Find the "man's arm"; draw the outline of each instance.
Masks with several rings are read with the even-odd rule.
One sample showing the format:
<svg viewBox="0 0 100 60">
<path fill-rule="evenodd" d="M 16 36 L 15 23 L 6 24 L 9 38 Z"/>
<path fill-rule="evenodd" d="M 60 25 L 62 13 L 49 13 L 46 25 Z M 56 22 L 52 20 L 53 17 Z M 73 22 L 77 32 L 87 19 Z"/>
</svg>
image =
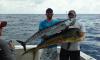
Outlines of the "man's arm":
<svg viewBox="0 0 100 60">
<path fill-rule="evenodd" d="M 85 39 L 85 35 L 86 31 L 85 24 L 81 23 L 80 30 L 81 28 L 80 36 L 80 40 L 84 40 Z"/>
</svg>

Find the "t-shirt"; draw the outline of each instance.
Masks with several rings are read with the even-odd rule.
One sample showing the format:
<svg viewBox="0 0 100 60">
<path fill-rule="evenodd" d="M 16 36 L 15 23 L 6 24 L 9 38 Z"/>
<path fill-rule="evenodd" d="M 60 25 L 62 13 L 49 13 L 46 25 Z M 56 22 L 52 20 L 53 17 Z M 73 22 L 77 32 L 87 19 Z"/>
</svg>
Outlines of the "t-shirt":
<svg viewBox="0 0 100 60">
<path fill-rule="evenodd" d="M 68 43 L 65 43 L 61 44 L 61 48 L 62 48 L 66 50 L 75 51 L 76 50 L 80 50 L 80 42 L 72 42 L 69 47 L 68 49 Z M 82 23 L 76 20 L 75 24 L 69 27 L 70 28 L 78 28 L 82 31 L 80 32 L 86 32 L 86 30 L 84 24 L 85 23 Z M 71 21 L 69 20 L 65 23 L 67 24 Z"/>
<path fill-rule="evenodd" d="M 55 24 L 59 22 L 60 22 L 60 21 L 56 19 L 52 19 L 51 21 L 45 20 L 40 22 L 39 29 L 40 30 L 42 30 L 54 25 Z"/>
<path fill-rule="evenodd" d="M 42 30 L 54 25 L 55 24 L 59 22 L 60 22 L 60 21 L 56 19 L 52 19 L 51 21 L 45 20 L 41 22 L 40 21 L 39 30 Z M 48 48 L 51 48 L 58 45 L 50 45 L 52 46 L 48 46 Z M 42 40 L 41 43 L 42 44 L 46 41 L 44 40 Z"/>
</svg>

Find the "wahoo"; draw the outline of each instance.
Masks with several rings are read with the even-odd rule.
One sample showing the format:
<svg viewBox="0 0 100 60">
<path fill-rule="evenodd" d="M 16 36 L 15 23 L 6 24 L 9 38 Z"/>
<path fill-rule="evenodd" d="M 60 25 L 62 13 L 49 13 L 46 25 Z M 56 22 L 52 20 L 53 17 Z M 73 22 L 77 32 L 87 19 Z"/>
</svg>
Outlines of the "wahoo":
<svg viewBox="0 0 100 60">
<path fill-rule="evenodd" d="M 55 25 L 49 27 L 43 30 L 39 31 L 38 31 L 24 42 L 19 40 L 16 41 L 19 42 L 23 47 L 25 52 L 26 50 L 26 44 L 31 41 L 34 40 L 35 40 L 44 36 L 48 36 L 53 35 L 65 29 L 68 25 L 65 24 L 65 21 L 69 21 L 67 20 L 68 19 L 64 20 L 55 24 Z M 73 23 L 72 21 L 69 25 L 73 24 Z"/>
<path fill-rule="evenodd" d="M 60 33 L 55 34 L 49 37 L 42 38 L 46 41 L 42 44 L 40 44 L 35 48 L 30 49 L 23 53 L 23 55 L 29 52 L 33 52 L 34 54 L 34 58 L 35 56 L 36 51 L 38 51 L 40 49 L 47 48 L 49 46 L 57 44 L 55 45 L 60 44 L 63 42 L 63 43 L 66 42 L 76 42 L 81 41 L 80 36 L 80 29 L 76 28 L 72 28 L 68 29 L 67 28 Z"/>
</svg>

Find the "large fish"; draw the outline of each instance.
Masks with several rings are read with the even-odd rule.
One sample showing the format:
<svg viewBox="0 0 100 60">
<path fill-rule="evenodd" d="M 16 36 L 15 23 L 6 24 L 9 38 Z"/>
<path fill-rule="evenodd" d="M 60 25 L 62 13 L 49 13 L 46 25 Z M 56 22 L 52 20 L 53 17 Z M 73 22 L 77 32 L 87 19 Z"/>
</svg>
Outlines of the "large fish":
<svg viewBox="0 0 100 60">
<path fill-rule="evenodd" d="M 55 45 L 60 44 L 63 42 L 76 42 L 81 41 L 80 36 L 80 29 L 76 28 L 72 28 L 68 29 L 67 28 L 60 33 L 55 34 L 49 37 L 45 37 L 44 40 L 45 40 L 44 44 L 41 44 L 34 48 L 28 50 L 21 55 L 23 55 L 29 52 L 33 52 L 34 54 L 34 58 L 35 56 L 36 51 L 38 51 L 40 49 L 47 48 L 49 46 L 57 44 Z"/>
<path fill-rule="evenodd" d="M 37 32 L 24 42 L 19 40 L 16 41 L 19 42 L 23 47 L 25 52 L 26 50 L 26 44 L 31 41 L 34 40 L 35 40 L 44 36 L 49 36 L 57 33 L 62 30 L 63 30 L 68 26 L 74 23 L 74 21 L 73 21 L 68 25 L 65 24 L 66 20 L 67 21 L 69 20 L 68 19 L 64 20 L 60 22 L 56 23 L 56 24 L 45 29 Z"/>
</svg>

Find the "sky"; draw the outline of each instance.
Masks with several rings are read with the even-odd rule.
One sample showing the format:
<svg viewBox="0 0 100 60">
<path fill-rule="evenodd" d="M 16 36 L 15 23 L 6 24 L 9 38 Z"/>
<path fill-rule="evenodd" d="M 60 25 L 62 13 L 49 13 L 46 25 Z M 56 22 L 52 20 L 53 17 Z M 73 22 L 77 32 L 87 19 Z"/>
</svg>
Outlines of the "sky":
<svg viewBox="0 0 100 60">
<path fill-rule="evenodd" d="M 45 14 L 45 10 L 48 8 L 52 8 L 54 10 L 54 14 L 64 14 L 68 13 L 69 10 L 74 10 L 79 14 L 100 14 L 100 0 L 0 0 L 0 14 Z"/>
</svg>

